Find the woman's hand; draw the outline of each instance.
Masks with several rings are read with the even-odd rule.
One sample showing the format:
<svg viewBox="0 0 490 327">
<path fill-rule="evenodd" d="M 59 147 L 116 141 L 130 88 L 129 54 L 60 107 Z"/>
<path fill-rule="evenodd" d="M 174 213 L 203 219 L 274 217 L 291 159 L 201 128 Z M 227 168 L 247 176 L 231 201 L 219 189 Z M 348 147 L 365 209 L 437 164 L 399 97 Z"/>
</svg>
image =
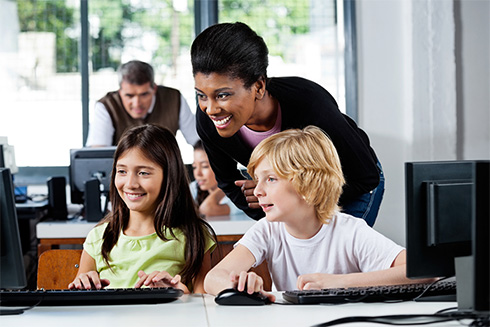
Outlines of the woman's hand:
<svg viewBox="0 0 490 327">
<path fill-rule="evenodd" d="M 268 297 L 272 301 L 270 302 L 275 302 L 275 297 L 273 294 L 266 292 L 263 288 L 263 279 L 258 275 L 254 272 L 249 272 L 243 271 L 237 274 L 236 272 L 232 271 L 230 274 L 230 278 L 232 285 L 236 289 L 241 292 L 247 292 L 248 294 L 252 294 L 258 292 Z"/>
<path fill-rule="evenodd" d="M 258 199 L 254 194 L 254 190 L 256 186 L 255 182 L 252 180 L 237 180 L 236 182 L 235 180 L 235 185 L 241 188 L 241 190 L 245 197 L 249 207 L 253 209 L 260 209 L 260 205 L 259 204 Z"/>
<path fill-rule="evenodd" d="M 68 286 L 69 289 L 101 289 L 109 285 L 110 281 L 107 279 L 100 279 L 99 274 L 95 271 L 88 271 L 90 272 L 78 274 L 74 280 Z"/>
<path fill-rule="evenodd" d="M 139 280 L 134 287 L 139 288 L 143 286 L 152 287 L 172 287 L 182 289 L 186 294 L 190 293 L 186 285 L 181 282 L 181 276 L 179 275 L 171 276 L 168 272 L 164 271 L 155 271 L 147 275 L 144 271 L 140 270 L 138 273 Z"/>
</svg>

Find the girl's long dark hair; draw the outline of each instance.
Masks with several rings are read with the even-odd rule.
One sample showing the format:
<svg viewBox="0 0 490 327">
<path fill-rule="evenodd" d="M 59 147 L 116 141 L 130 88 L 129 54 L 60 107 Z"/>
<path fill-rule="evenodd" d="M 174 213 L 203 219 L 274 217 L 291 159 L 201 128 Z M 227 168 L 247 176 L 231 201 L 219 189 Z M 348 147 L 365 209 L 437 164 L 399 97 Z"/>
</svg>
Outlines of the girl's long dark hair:
<svg viewBox="0 0 490 327">
<path fill-rule="evenodd" d="M 175 137 L 168 129 L 154 125 L 145 125 L 132 128 L 125 133 L 119 142 L 114 155 L 113 169 L 111 174 L 110 197 L 112 205 L 112 211 L 103 221 L 109 223 L 104 233 L 101 252 L 105 262 L 110 266 L 110 252 L 117 242 L 121 231 L 128 227 L 129 211 L 126 205 L 118 193 L 114 183 L 116 174 L 116 165 L 119 158 L 129 149 L 138 148 L 151 160 L 160 165 L 163 170 L 163 180 L 154 219 L 154 227 L 159 238 L 166 240 L 164 234 L 167 229 L 174 238 L 173 228 L 179 228 L 184 234 L 186 239 L 185 250 L 185 264 L 183 269 L 180 273 L 183 283 L 190 284 L 200 271 L 205 254 L 206 240 L 211 236 L 215 238 L 214 232 L 209 224 L 200 218 L 195 204 L 192 198 L 189 187 L 189 178 Z"/>
</svg>

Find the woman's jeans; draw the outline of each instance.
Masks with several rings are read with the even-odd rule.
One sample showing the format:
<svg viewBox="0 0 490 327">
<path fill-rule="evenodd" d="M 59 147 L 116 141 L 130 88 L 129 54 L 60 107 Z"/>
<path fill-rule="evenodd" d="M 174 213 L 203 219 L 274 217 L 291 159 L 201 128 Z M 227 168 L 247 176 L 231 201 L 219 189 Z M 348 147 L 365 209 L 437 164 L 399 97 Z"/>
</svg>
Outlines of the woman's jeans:
<svg viewBox="0 0 490 327">
<path fill-rule="evenodd" d="M 377 164 L 380 174 L 380 181 L 377 187 L 370 192 L 366 193 L 351 201 L 342 205 L 342 212 L 349 214 L 356 217 L 361 218 L 365 220 L 369 226 L 373 226 L 376 220 L 377 216 L 382 200 L 384 192 L 385 180 L 384 174 L 380 163 L 378 160 Z"/>
</svg>

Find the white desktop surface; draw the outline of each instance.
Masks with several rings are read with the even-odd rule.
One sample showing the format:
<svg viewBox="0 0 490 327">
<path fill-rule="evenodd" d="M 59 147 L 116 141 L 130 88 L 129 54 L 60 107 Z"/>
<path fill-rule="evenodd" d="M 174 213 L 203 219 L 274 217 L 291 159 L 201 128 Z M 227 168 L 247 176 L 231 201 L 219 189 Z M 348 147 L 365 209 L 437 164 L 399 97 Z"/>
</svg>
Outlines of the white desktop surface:
<svg viewBox="0 0 490 327">
<path fill-rule="evenodd" d="M 214 301 L 214 296 L 197 294 L 195 295 L 185 295 L 176 301 L 169 303 L 150 305 L 87 306 L 59 307 L 37 307 L 27 311 L 20 315 L 8 316 L 0 316 L 0 326 L 5 327 L 32 326 L 41 327 L 65 326 L 74 327 L 101 326 L 105 327 L 112 326 L 122 327 L 129 326 L 192 326 L 227 327 L 231 326 L 256 327 L 265 326 L 269 327 L 310 326 L 343 317 L 365 315 L 369 316 L 403 314 L 431 314 L 440 310 L 456 306 L 456 302 L 428 302 L 364 303 L 333 305 L 281 305 L 275 304 L 263 306 L 219 306 Z M 378 324 L 358 323 L 349 323 L 341 326 L 351 327 L 362 326 L 383 326 Z M 462 326 L 457 322 L 444 322 L 428 326 Z M 280 292 L 275 292 L 278 299 L 282 299 Z"/>
<path fill-rule="evenodd" d="M 36 225 L 36 234 L 38 239 L 63 238 L 85 238 L 89 232 L 96 224 L 96 222 L 87 222 L 86 220 L 74 219 L 75 220 L 57 221 L 47 221 L 41 222 Z M 256 221 L 243 214 L 239 214 L 237 215 L 231 215 L 210 217 L 206 219 L 212 227 L 217 235 L 243 235 Z"/>
<path fill-rule="evenodd" d="M 204 299 L 205 303 L 209 326 L 216 327 L 234 326 L 239 327 L 249 327 L 268 326 L 266 327 L 312 326 L 332 320 L 345 317 L 354 316 L 368 316 L 402 314 L 432 314 L 439 310 L 457 306 L 457 302 L 434 302 L 430 303 L 410 302 L 386 303 L 363 303 L 332 305 L 308 305 L 274 304 L 270 305 L 253 307 L 237 306 L 223 306 L 217 305 L 214 301 L 214 296 L 204 295 Z M 365 323 L 350 323 L 339 325 L 348 327 L 363 326 L 382 326 L 384 325 Z M 454 325 L 451 323 L 433 324 L 428 326 L 462 326 L 456 322 Z M 283 302 L 281 292 L 274 292 L 277 301 Z"/>
<path fill-rule="evenodd" d="M 63 327 L 122 327 L 126 326 L 137 327 L 162 326 L 208 326 L 205 307 L 203 305 L 202 295 L 198 294 L 196 295 L 184 295 L 176 301 L 169 303 L 142 305 L 122 305 L 100 306 L 70 306 L 46 307 L 42 306 L 27 310 L 20 315 L 0 316 L 0 326 L 5 327 L 21 327 L 25 326 L 40 327 L 52 327 L 56 326 Z"/>
</svg>

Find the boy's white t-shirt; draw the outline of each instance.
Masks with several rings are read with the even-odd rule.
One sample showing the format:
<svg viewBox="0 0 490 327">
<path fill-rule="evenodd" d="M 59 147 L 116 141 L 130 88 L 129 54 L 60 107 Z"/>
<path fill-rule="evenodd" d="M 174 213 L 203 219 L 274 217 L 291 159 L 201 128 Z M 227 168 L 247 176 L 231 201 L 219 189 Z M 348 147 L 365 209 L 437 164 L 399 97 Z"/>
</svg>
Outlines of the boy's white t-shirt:
<svg viewBox="0 0 490 327">
<path fill-rule="evenodd" d="M 310 239 L 298 239 L 289 234 L 285 228 L 285 224 L 281 222 L 270 222 L 263 218 L 250 228 L 238 243 L 249 249 L 256 259 L 254 267 L 266 260 L 273 281 L 278 291 L 292 290 L 297 289 L 297 279 L 299 275 L 314 273 L 342 274 L 383 270 L 389 268 L 396 257 L 404 248 L 398 245 L 366 224 L 365 220 L 342 213 L 337 213 L 328 224 L 324 224 L 318 233 Z"/>
</svg>

